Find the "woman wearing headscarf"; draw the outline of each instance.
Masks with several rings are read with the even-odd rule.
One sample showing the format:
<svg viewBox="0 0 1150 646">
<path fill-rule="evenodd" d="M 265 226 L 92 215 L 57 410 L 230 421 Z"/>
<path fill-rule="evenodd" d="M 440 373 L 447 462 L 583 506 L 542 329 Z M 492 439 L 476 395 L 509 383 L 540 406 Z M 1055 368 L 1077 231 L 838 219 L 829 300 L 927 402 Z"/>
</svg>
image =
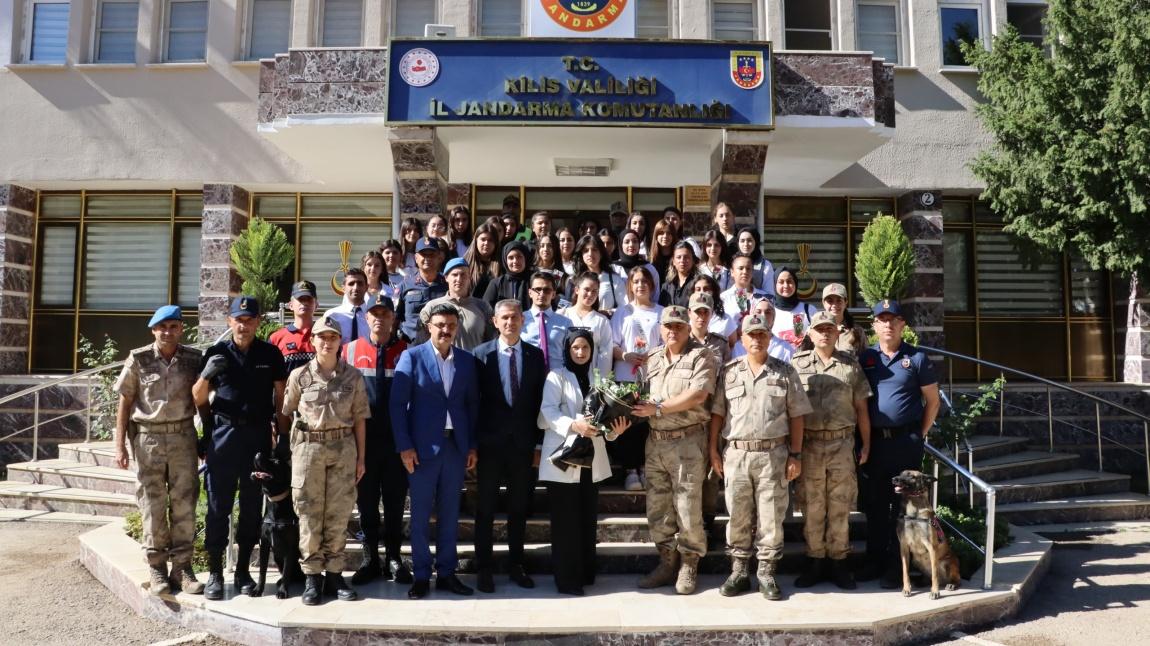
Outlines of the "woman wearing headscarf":
<svg viewBox="0 0 1150 646">
<path fill-rule="evenodd" d="M 616 273 L 625 279 L 627 279 L 632 269 L 638 266 L 645 268 L 654 281 L 652 290 L 653 298 L 657 299 L 658 294 L 661 287 L 661 278 L 656 269 L 646 258 L 641 251 L 642 238 L 633 230 L 628 229 L 622 232 L 619 241 L 618 259 L 612 264 Z"/>
<path fill-rule="evenodd" d="M 742 227 L 735 238 L 735 248 L 732 252 L 738 252 L 750 255 L 753 261 L 752 268 L 752 285 L 769 295 L 774 295 L 775 271 L 772 262 L 763 256 L 761 249 L 761 240 L 758 230 L 753 227 Z"/>
<path fill-rule="evenodd" d="M 797 275 L 786 266 L 775 272 L 775 294 L 773 301 L 776 312 L 772 330 L 773 335 L 797 348 L 808 332 L 811 317 L 818 309 L 802 301 L 797 294 Z"/>
<path fill-rule="evenodd" d="M 531 268 L 531 259 L 532 255 L 528 246 L 524 241 L 513 240 L 504 245 L 502 253 L 502 273 L 490 282 L 483 298 L 493 309 L 498 301 L 509 298 L 519 300 L 525 312 L 530 309 L 531 303 L 528 292 L 530 283 Z"/>
<path fill-rule="evenodd" d="M 629 420 L 618 418 L 604 438 L 583 416 L 584 400 L 592 386 L 591 370 L 595 349 L 591 331 L 583 328 L 570 328 L 564 343 L 563 367 L 551 371 L 546 379 L 538 424 L 544 431 L 538 480 L 545 482 L 549 500 L 552 544 L 551 555 L 555 582 L 559 593 L 583 596 L 583 586 L 593 584 L 595 578 L 598 483 L 612 475 L 604 439 L 614 440 L 630 426 Z M 591 438 L 595 450 L 591 468 L 557 466 L 546 458 L 566 442 L 572 441 L 580 436 Z"/>
</svg>

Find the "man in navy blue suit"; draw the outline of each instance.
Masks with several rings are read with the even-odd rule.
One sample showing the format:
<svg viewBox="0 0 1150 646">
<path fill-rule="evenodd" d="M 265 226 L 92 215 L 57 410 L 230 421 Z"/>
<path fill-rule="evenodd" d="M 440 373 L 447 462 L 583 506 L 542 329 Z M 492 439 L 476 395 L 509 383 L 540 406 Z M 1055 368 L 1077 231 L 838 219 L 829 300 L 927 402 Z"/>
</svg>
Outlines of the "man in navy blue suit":
<svg viewBox="0 0 1150 646">
<path fill-rule="evenodd" d="M 469 596 L 474 591 L 458 579 L 454 571 L 458 563 L 456 542 L 460 498 L 466 470 L 474 468 L 477 462 L 475 427 L 479 404 L 477 367 L 473 354 L 452 345 L 459 326 L 459 313 L 453 304 L 443 303 L 431 308 L 428 323 L 431 340 L 408 349 L 401 357 L 395 371 L 389 400 L 396 448 L 408 473 L 411 501 L 411 540 L 415 581 L 408 593 L 409 598 L 420 599 L 428 595 L 432 564 L 430 549 L 430 516 L 434 509 L 437 517 L 436 555 L 436 587 Z"/>
<path fill-rule="evenodd" d="M 477 476 L 478 488 L 475 540 L 478 575 L 477 586 L 480 591 L 490 593 L 495 591 L 492 575 L 493 527 L 500 485 L 505 480 L 507 488 L 507 514 L 508 572 L 511 580 L 522 588 L 534 588 L 534 582 L 528 574 L 523 560 L 525 530 L 539 457 L 537 452 L 543 437 L 537 421 L 542 402 L 544 383 L 549 370 L 542 351 L 521 338 L 523 322 L 522 306 L 516 298 L 498 301 L 495 307 L 494 322 L 500 337 L 480 345 L 474 349 L 480 375 L 480 396 L 484 414 L 478 425 L 478 444 L 480 459 Z"/>
</svg>

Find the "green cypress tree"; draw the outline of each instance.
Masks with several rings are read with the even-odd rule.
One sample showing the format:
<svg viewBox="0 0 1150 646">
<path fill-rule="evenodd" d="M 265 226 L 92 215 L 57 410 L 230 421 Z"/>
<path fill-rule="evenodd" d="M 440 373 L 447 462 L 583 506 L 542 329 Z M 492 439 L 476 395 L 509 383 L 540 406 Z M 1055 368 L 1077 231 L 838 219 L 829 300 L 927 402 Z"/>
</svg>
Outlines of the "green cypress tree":
<svg viewBox="0 0 1150 646">
<path fill-rule="evenodd" d="M 855 276 L 864 300 L 869 308 L 883 299 L 898 299 L 903 296 L 914 270 L 915 258 L 911 243 L 899 223 L 894 217 L 880 213 L 865 229 L 856 257 Z"/>
<path fill-rule="evenodd" d="M 295 250 L 282 229 L 260 218 L 251 219 L 248 227 L 236 238 L 230 249 L 230 256 L 242 280 L 241 292 L 256 297 L 264 314 L 278 310 L 279 296 L 276 280 L 295 258 Z M 265 319 L 257 331 L 257 336 L 264 339 L 278 326 Z"/>
</svg>

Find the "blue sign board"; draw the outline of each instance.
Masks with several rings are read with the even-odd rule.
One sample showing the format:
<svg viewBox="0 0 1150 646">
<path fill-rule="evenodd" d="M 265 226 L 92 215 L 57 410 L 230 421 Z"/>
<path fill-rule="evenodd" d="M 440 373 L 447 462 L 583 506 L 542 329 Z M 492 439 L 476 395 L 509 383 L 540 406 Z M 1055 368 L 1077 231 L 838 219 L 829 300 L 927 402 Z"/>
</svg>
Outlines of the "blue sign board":
<svg viewBox="0 0 1150 646">
<path fill-rule="evenodd" d="M 768 129 L 774 126 L 770 43 L 758 42 L 520 39 L 395 39 L 389 44 L 387 122 L 392 125 L 473 125 L 478 124 L 675 126 Z"/>
</svg>

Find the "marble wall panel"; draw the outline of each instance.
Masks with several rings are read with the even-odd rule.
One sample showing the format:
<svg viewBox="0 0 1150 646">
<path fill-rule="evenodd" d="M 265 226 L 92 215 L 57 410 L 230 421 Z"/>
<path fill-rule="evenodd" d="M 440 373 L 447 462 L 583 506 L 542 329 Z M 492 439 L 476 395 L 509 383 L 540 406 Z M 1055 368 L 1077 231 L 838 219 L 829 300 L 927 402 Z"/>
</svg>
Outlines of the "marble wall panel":
<svg viewBox="0 0 1150 646">
<path fill-rule="evenodd" d="M 36 203 L 36 191 L 19 185 L 0 183 L 0 207 L 5 207 L 10 206 L 14 208 L 29 212 L 34 212 Z"/>
<path fill-rule="evenodd" d="M 873 87 L 831 87 L 807 85 L 779 85 L 775 94 L 776 115 L 797 115 L 846 117 L 872 117 L 874 112 L 874 102 Z"/>
<path fill-rule="evenodd" d="M 5 262 L 22 265 L 31 265 L 33 261 L 33 245 L 28 242 L 5 236 L 0 238 L 0 258 Z M 25 217 L 19 214 L 5 213 L 4 216 L 20 218 Z"/>
<path fill-rule="evenodd" d="M 229 268 L 212 268 L 202 267 L 200 271 L 200 279 L 201 289 L 206 292 L 224 292 L 230 294 L 237 294 L 241 291 L 242 280 L 236 271 Z"/>
<path fill-rule="evenodd" d="M 8 208 L 0 205 L 0 234 L 11 234 L 25 238 L 31 239 L 35 236 L 34 225 L 34 219 L 32 215 L 16 210 L 16 207 Z"/>
<path fill-rule="evenodd" d="M 350 82 L 348 83 L 318 83 L 293 85 L 289 91 L 285 109 L 287 115 L 303 114 L 383 114 L 385 110 L 385 83 Z"/>
<path fill-rule="evenodd" d="M 204 264 L 221 265 L 230 263 L 230 251 L 233 241 L 232 239 L 212 239 L 204 238 L 201 243 L 201 262 Z"/>
<path fill-rule="evenodd" d="M 440 196 L 440 182 L 436 179 L 425 179 L 399 178 L 397 184 L 399 189 L 400 209 L 403 214 L 416 213 L 433 214 L 442 212 Z"/>
<path fill-rule="evenodd" d="M 896 126 L 895 90 L 894 81 L 894 66 L 890 64 L 885 64 L 877 60 L 872 62 L 874 71 L 875 117 L 876 122 L 881 123 L 892 128 Z"/>
<path fill-rule="evenodd" d="M 774 55 L 775 64 L 774 68 L 776 85 L 799 85 L 806 84 L 826 86 L 873 86 L 874 76 L 871 55 L 785 53 Z"/>
<path fill-rule="evenodd" d="M 944 252 L 943 245 L 939 244 L 934 244 L 930 245 L 916 245 L 914 249 L 916 267 L 922 269 L 943 269 L 944 265 Z"/>
<path fill-rule="evenodd" d="M 274 58 L 260 59 L 259 80 L 258 93 L 269 93 L 273 91 L 276 75 L 276 67 Z"/>
<path fill-rule="evenodd" d="M 385 83 L 387 78 L 386 49 L 313 49 L 290 51 L 288 57 L 288 83 L 347 83 L 354 82 Z"/>
<path fill-rule="evenodd" d="M 28 352 L 24 350 L 2 350 L 0 354 L 0 374 L 27 374 L 28 360 Z M 27 344 L 27 325 L 6 324 L 1 327 L 5 329 L 0 333 L 5 339 L 10 338 L 15 342 L 19 342 L 19 335 L 23 334 L 25 348 Z M 6 328 L 12 328 L 11 333 Z"/>
<path fill-rule="evenodd" d="M 0 267 L 0 289 L 6 292 L 30 292 L 32 275 L 30 270 L 7 267 Z"/>
<path fill-rule="evenodd" d="M 446 187 L 446 205 L 448 209 L 461 205 L 470 209 L 471 197 L 471 184 L 461 183 L 449 183 Z M 482 219 L 477 222 L 482 224 Z"/>
<path fill-rule="evenodd" d="M 225 234 L 235 236 L 242 232 L 247 223 L 247 218 L 230 206 L 205 206 L 202 221 L 202 235 Z M 245 203 L 244 209 L 248 208 Z"/>
<path fill-rule="evenodd" d="M 248 191 L 239 186 L 231 184 L 205 184 L 203 190 L 204 218 L 224 216 L 226 211 L 210 208 L 222 206 L 231 208 L 246 213 L 250 203 L 250 195 Z"/>
<path fill-rule="evenodd" d="M 721 168 L 723 173 L 751 175 L 761 175 L 765 164 L 767 145 L 745 144 L 724 144 L 723 149 L 723 156 Z"/>
<path fill-rule="evenodd" d="M 435 144 L 433 140 L 424 140 L 420 141 L 391 141 L 394 164 L 395 171 L 435 171 L 436 165 Z"/>
<path fill-rule="evenodd" d="M 11 319 L 28 320 L 29 314 L 29 297 L 6 293 L 0 296 L 0 319 Z"/>
</svg>

